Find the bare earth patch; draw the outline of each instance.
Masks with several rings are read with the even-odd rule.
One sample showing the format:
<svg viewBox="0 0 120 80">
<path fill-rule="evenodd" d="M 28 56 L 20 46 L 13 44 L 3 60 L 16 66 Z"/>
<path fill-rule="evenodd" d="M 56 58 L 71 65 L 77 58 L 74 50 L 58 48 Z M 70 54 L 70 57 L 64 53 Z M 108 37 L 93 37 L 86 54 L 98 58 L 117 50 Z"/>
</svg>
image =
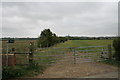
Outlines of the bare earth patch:
<svg viewBox="0 0 120 80">
<path fill-rule="evenodd" d="M 104 76 L 99 76 L 102 75 L 106 74 L 111 73 L 111 74 L 104 77 L 107 78 L 111 78 L 111 75 L 113 75 L 117 73 L 118 72 L 118 68 L 113 66 L 97 62 L 85 62 L 77 64 L 73 64 L 74 58 L 73 60 L 73 56 L 70 55 L 72 54 L 69 54 L 62 59 L 62 60 L 55 64 L 56 65 L 51 66 L 44 71 L 44 73 L 37 76 L 35 77 L 38 78 L 81 78 L 85 77 L 92 76 L 93 79 L 94 75 L 100 75 L 97 77 L 99 77 L 103 78 Z M 112 77 L 116 78 L 119 76 L 114 76 Z"/>
</svg>

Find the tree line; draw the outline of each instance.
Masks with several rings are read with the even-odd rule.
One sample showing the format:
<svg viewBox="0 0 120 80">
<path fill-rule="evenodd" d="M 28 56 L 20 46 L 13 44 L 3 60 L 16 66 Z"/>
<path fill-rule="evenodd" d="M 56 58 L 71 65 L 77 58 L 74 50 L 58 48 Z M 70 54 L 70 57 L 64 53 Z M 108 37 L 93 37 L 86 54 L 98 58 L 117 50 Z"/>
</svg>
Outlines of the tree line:
<svg viewBox="0 0 120 80">
<path fill-rule="evenodd" d="M 117 37 L 85 37 L 73 36 L 65 36 L 70 40 L 104 40 L 115 39 Z"/>
<path fill-rule="evenodd" d="M 16 38 L 7 37 L 3 38 L 0 38 L 2 40 L 7 40 L 11 39 L 16 40 L 37 40 L 39 38 L 28 38 L 30 37 L 24 38 Z"/>
</svg>

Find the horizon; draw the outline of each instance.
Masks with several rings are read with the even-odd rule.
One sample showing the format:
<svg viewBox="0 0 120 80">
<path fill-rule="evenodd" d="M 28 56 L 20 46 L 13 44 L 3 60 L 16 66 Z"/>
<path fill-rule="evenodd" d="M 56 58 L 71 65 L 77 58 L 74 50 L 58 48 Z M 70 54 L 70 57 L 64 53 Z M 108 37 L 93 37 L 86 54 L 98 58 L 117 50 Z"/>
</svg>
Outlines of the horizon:
<svg viewBox="0 0 120 80">
<path fill-rule="evenodd" d="M 108 36 L 77 36 L 69 35 L 71 37 L 119 37 L 117 36 L 113 36 L 115 35 L 111 36 L 110 35 Z M 0 37 L 3 38 L 39 38 L 37 37 Z M 68 35 L 65 36 L 57 36 L 60 37 L 67 37 Z"/>
</svg>

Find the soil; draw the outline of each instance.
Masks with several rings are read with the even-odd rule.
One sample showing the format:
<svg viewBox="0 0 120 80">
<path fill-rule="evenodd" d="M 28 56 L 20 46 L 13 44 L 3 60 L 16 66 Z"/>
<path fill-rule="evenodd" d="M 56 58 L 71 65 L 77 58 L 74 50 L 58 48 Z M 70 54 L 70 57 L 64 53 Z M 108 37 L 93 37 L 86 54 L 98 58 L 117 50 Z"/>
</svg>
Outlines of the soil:
<svg viewBox="0 0 120 80">
<path fill-rule="evenodd" d="M 116 78 L 119 76 L 115 74 L 119 73 L 118 72 L 118 67 L 113 66 L 106 64 L 105 64 L 98 62 L 93 62 L 95 61 L 88 62 L 84 60 L 79 60 L 75 62 L 80 62 L 75 64 L 74 63 L 74 57 L 72 55 L 74 54 L 70 54 L 70 53 L 68 54 L 59 61 L 56 64 L 49 67 L 43 72 L 44 73 L 37 76 L 35 77 L 38 78 L 82 78 L 92 76 L 93 79 L 93 77 L 108 78 Z M 106 73 L 106 76 L 101 76 L 104 75 L 105 75 Z M 112 75 L 114 76 L 111 76 Z"/>
</svg>

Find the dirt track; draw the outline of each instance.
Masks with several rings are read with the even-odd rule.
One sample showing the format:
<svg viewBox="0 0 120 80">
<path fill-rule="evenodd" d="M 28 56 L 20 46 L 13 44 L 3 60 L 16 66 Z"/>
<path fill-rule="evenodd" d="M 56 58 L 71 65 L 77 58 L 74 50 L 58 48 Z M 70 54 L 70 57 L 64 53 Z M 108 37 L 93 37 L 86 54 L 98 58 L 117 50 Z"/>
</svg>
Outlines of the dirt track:
<svg viewBox="0 0 120 80">
<path fill-rule="evenodd" d="M 72 57 L 70 54 L 66 56 L 62 59 L 64 61 L 61 61 L 57 62 L 61 64 L 57 64 L 57 63 L 54 65 L 48 68 L 44 71 L 44 74 L 41 74 L 35 77 L 40 78 L 78 78 L 92 76 L 94 77 L 94 75 L 102 75 L 110 73 L 114 75 L 115 74 L 111 72 L 113 72 L 117 73 L 118 72 L 118 68 L 116 67 L 101 63 L 95 62 L 85 62 L 77 64 L 73 64 L 73 58 L 72 60 L 73 55 Z M 110 77 L 112 76 L 108 75 L 104 77 L 107 78 L 112 78 Z M 119 76 L 113 76 L 113 78 L 117 77 L 116 78 Z M 105 76 L 97 76 L 99 77 L 103 77 Z"/>
</svg>

